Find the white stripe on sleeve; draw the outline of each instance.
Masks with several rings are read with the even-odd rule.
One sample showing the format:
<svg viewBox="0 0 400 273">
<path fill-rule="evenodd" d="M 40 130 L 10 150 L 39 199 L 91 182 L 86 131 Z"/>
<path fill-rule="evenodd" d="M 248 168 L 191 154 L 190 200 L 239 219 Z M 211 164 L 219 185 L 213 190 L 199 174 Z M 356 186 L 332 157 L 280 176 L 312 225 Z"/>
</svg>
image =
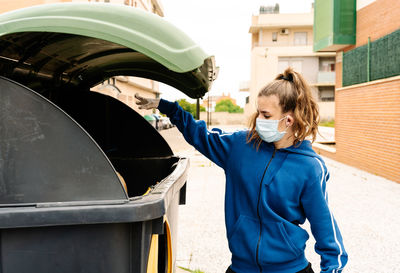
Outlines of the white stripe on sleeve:
<svg viewBox="0 0 400 273">
<path fill-rule="evenodd" d="M 328 207 L 330 213 L 331 223 L 334 235 L 334 237 L 335 241 L 339 248 L 340 252 L 338 256 L 338 269 L 335 269 L 331 272 L 333 273 L 337 272 L 342 269 L 341 255 L 342 257 L 343 252 L 342 248 L 337 238 L 337 236 L 332 213 Z M 323 189 L 323 182 L 325 181 L 327 173 L 325 176 L 325 171 L 322 163 L 319 159 L 315 157 L 321 168 L 323 176 L 322 174 L 322 176 L 320 184 L 321 184 L 321 188 Z M 327 192 L 325 188 L 325 194 L 324 192 L 325 200 L 327 200 Z"/>
</svg>

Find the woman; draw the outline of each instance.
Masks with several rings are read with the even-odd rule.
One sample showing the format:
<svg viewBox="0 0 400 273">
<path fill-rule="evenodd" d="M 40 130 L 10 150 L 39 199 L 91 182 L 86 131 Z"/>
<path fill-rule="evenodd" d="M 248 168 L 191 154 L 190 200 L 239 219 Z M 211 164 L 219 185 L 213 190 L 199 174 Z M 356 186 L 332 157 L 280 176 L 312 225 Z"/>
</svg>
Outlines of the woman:
<svg viewBox="0 0 400 273">
<path fill-rule="evenodd" d="M 329 178 L 329 173 L 322 158 L 312 150 L 311 142 L 304 139 L 310 136 L 314 142 L 318 130 L 319 114 L 317 105 L 306 82 L 300 74 L 289 68 L 279 75 L 259 92 L 257 100 L 257 112 L 252 119 L 250 130 L 227 133 L 220 131 L 208 131 L 204 121 L 196 121 L 176 103 L 155 99 L 146 99 L 136 95 L 140 109 L 157 108 L 168 116 L 181 132 L 187 141 L 208 158 L 224 169 L 226 177 L 225 212 L 225 220 L 229 247 L 232 254 L 232 263 L 226 272 L 247 273 L 309 273 L 313 271 L 305 256 L 304 251 L 309 234 L 299 226 L 308 219 L 311 225 L 311 229 L 316 241 L 315 250 L 321 257 L 321 272 L 340 273 L 347 262 L 347 255 L 344 248 L 341 235 L 327 202 L 326 182 Z"/>
</svg>

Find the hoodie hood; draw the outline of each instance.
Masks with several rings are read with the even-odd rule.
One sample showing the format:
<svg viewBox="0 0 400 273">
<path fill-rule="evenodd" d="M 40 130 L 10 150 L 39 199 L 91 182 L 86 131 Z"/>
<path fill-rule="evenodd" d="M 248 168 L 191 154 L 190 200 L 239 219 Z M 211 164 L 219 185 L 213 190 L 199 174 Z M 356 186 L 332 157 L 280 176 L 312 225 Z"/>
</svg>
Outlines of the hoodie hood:
<svg viewBox="0 0 400 273">
<path fill-rule="evenodd" d="M 287 151 L 293 153 L 301 154 L 313 157 L 317 157 L 320 159 L 322 158 L 312 149 L 312 145 L 311 141 L 307 140 L 303 140 L 305 141 L 300 142 L 300 145 L 293 145 L 289 147 L 280 149 L 282 151 Z"/>
</svg>

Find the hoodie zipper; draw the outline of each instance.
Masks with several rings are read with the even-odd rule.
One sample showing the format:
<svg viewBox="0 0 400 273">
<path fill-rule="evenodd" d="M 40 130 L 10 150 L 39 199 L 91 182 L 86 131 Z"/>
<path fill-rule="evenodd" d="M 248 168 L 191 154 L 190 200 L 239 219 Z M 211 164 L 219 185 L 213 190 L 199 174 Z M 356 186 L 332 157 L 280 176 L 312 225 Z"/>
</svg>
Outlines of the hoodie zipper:
<svg viewBox="0 0 400 273">
<path fill-rule="evenodd" d="M 261 180 L 260 183 L 258 198 L 257 205 L 257 214 L 259 221 L 260 224 L 259 235 L 256 252 L 256 261 L 260 271 L 260 273 L 262 273 L 262 268 L 259 261 L 259 249 L 261 238 L 261 232 L 262 226 L 260 213 L 259 208 L 261 194 L 262 184 L 265 174 L 271 162 L 275 155 L 276 151 L 275 147 L 274 150 L 274 151 L 270 160 L 267 165 L 265 169 Z"/>
</svg>

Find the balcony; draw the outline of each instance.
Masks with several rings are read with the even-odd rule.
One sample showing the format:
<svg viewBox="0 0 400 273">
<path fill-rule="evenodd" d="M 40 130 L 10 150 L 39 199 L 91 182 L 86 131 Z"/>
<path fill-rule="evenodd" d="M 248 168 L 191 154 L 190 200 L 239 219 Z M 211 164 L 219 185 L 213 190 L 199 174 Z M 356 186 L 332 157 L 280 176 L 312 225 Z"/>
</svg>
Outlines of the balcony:
<svg viewBox="0 0 400 273">
<path fill-rule="evenodd" d="M 310 83 L 310 86 L 320 87 L 327 86 L 335 86 L 336 79 L 336 75 L 335 72 L 329 72 L 319 71 L 317 77 L 317 79 L 316 83 Z"/>
<path fill-rule="evenodd" d="M 318 76 L 317 81 L 318 85 L 335 85 L 336 77 L 336 76 L 335 72 L 318 72 Z"/>
</svg>

